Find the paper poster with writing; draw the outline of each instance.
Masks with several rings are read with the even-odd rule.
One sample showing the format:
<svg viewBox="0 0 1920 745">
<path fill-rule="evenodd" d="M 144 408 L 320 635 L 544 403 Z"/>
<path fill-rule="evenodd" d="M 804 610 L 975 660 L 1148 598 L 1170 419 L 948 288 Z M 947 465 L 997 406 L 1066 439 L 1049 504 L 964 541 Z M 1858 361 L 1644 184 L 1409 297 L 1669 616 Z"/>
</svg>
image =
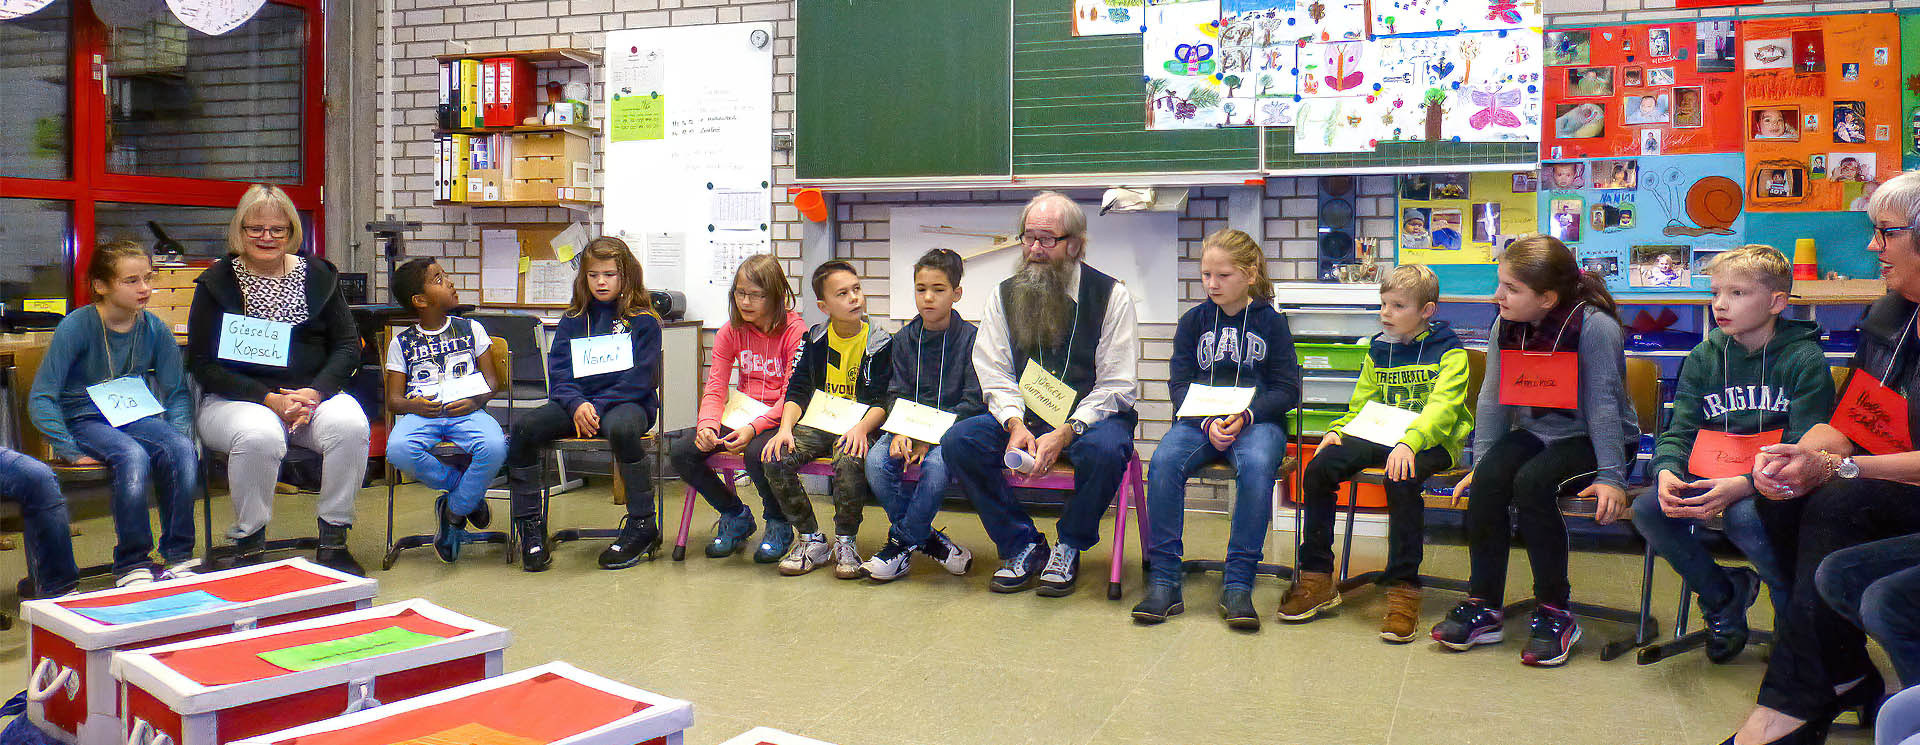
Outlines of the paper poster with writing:
<svg viewBox="0 0 1920 745">
<path fill-rule="evenodd" d="M 1253 19 L 1262 36 L 1277 44 L 1292 44 L 1360 40 L 1366 39 L 1366 19 L 1365 6 L 1363 0 L 1221 0 L 1222 19 L 1235 17 Z"/>
<path fill-rule="evenodd" d="M 1518 30 L 1502 33 L 1467 33 L 1458 36 L 1462 78 L 1458 87 L 1447 86 L 1452 100 L 1447 106 L 1443 133 L 1446 138 L 1466 142 L 1533 142 L 1539 139 L 1543 105 L 1540 86 L 1542 74 L 1540 36 L 1533 30 Z"/>
<path fill-rule="evenodd" d="M 1073 36 L 1085 36 L 1140 34 L 1143 22 L 1145 0 L 1073 0 Z"/>
<path fill-rule="evenodd" d="M 1524 172 L 1476 172 L 1406 175 L 1399 178 L 1398 257 L 1403 264 L 1494 264 L 1496 259 L 1495 247 L 1519 236 L 1538 231 L 1533 174 Z"/>
<path fill-rule="evenodd" d="M 1743 161 L 1739 153 L 1549 161 L 1542 164 L 1538 205 L 1546 219 L 1540 230 L 1561 239 L 1572 247 L 1583 268 L 1601 274 L 1613 291 L 1705 290 L 1708 282 L 1701 269 L 1718 254 L 1746 243 L 1746 216 L 1739 183 Z"/>
<path fill-rule="evenodd" d="M 1739 32 L 1743 52 L 1745 113 L 1738 131 L 1745 137 L 1747 208 L 1754 211 L 1838 211 L 1864 205 L 1869 190 L 1899 169 L 1901 145 L 1895 134 L 1908 126 L 1901 104 L 1899 21 L 1892 13 L 1754 19 L 1741 22 Z"/>
<path fill-rule="evenodd" d="M 1148 6 L 1146 29 L 1143 35 L 1143 62 L 1147 106 L 1146 125 L 1151 130 L 1215 128 L 1225 123 L 1225 94 L 1220 84 L 1223 54 L 1219 45 L 1219 0 L 1201 2 L 1155 4 Z"/>
<path fill-rule="evenodd" d="M 1740 152 L 1742 147 L 1740 71 L 1735 22 L 1705 21 L 1662 25 L 1639 24 L 1553 31 L 1565 45 L 1568 34 L 1583 40 L 1584 62 L 1546 67 L 1544 82 L 1548 120 L 1543 128 L 1544 155 L 1547 159 Z"/>
</svg>

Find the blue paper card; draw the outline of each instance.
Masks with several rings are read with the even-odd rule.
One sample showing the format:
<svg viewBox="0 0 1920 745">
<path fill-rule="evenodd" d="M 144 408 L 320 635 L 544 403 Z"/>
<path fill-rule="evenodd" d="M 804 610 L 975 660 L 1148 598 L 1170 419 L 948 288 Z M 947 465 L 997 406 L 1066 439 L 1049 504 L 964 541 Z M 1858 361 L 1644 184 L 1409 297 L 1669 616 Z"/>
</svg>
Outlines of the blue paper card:
<svg viewBox="0 0 1920 745">
<path fill-rule="evenodd" d="M 287 367 L 292 330 L 292 324 L 228 313 L 223 315 L 217 357 L 221 359 L 278 367 Z"/>
<path fill-rule="evenodd" d="M 103 624 L 118 625 L 149 621 L 211 610 L 235 604 L 219 598 L 203 590 L 189 592 L 113 606 L 68 609 Z"/>
<path fill-rule="evenodd" d="M 86 392 L 111 426 L 119 427 L 142 418 L 162 413 L 164 409 L 154 396 L 143 378 L 135 376 L 128 376 L 87 387 Z"/>
</svg>

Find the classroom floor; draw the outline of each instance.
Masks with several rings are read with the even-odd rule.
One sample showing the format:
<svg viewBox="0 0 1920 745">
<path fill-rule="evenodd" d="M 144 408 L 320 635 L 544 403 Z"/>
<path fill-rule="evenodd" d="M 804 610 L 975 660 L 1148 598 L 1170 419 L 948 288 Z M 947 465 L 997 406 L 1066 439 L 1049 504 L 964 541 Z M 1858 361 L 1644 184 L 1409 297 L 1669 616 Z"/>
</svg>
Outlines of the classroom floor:
<svg viewBox="0 0 1920 745">
<path fill-rule="evenodd" d="M 1731 665 L 1714 666 L 1697 651 L 1647 667 L 1597 659 L 1600 642 L 1630 633 L 1624 626 L 1588 621 L 1574 659 L 1562 669 L 1533 669 L 1518 663 L 1526 618 L 1510 619 L 1507 643 L 1456 655 L 1428 642 L 1389 646 L 1375 635 L 1384 600 L 1376 590 L 1358 590 L 1332 616 L 1301 626 L 1270 622 L 1283 586 L 1262 577 L 1255 600 L 1267 622 L 1257 634 L 1229 631 L 1215 613 L 1218 575 L 1191 576 L 1185 589 L 1188 612 L 1158 627 L 1136 626 L 1127 612 L 1141 595 L 1136 543 L 1128 540 L 1127 595 L 1119 602 L 1105 599 L 1106 543 L 1084 561 L 1080 591 L 1064 599 L 992 594 L 983 585 L 998 563 L 974 515 L 947 511 L 936 521 L 978 556 L 972 574 L 957 578 L 924 561 L 909 578 L 886 585 L 836 580 L 828 569 L 791 579 L 745 557 L 709 561 L 698 549 L 711 534 L 712 512 L 699 506 L 685 563 L 662 560 L 613 573 L 595 568 L 599 542 L 563 544 L 550 571 L 531 575 L 505 563 L 503 546 L 469 546 L 457 565 L 442 565 L 427 547 L 404 553 L 392 571 L 379 572 L 386 489 L 362 491 L 354 552 L 382 584 L 378 603 L 421 597 L 513 630 L 507 670 L 558 659 L 695 705 L 689 745 L 710 745 L 762 724 L 845 745 L 1360 743 L 1486 743 L 1707 744 L 1721 742 L 1748 709 L 1764 666 L 1751 651 Z M 1621 606 L 1637 603 L 1638 556 L 1575 553 L 1575 598 Z M 553 526 L 612 527 L 621 513 L 600 483 L 555 499 Z M 1195 511 L 1186 520 L 1190 556 L 1217 556 L 1224 551 L 1226 516 Z M 80 518 L 76 549 L 83 562 L 109 556 L 113 533 L 108 516 Z M 400 529 L 431 531 L 431 492 L 413 485 L 401 490 Z M 26 678 L 24 624 L 0 635 L 0 681 Z M 291 536 L 312 531 L 311 499 L 282 496 L 275 525 Z M 1464 577 L 1465 548 L 1438 544 L 1428 548 L 1425 572 Z M 1677 580 L 1662 566 L 1656 592 L 1663 633 L 1669 629 Z M 884 543 L 885 515 L 870 507 L 860 542 L 865 555 Z M 1449 592 L 1428 591 L 1421 623 L 1424 630 L 1459 599 Z M 1510 595 L 1523 597 L 1528 583 L 1524 553 L 1514 552 Z M 1838 725 L 1830 743 L 1870 743 L 1867 732 Z M 0 576 L 20 577 L 21 553 L 0 552 Z M 677 519 L 680 488 L 669 486 L 668 551 Z M 1380 562 L 1365 539 L 1356 544 L 1356 569 Z M 1273 544 L 1289 553 L 1291 535 L 1276 532 Z M 1756 607 L 1756 626 L 1768 625 L 1765 602 Z M 215 515 L 230 518 L 225 500 L 216 499 Z M 830 516 L 831 506 L 819 500 L 816 515 Z"/>
</svg>

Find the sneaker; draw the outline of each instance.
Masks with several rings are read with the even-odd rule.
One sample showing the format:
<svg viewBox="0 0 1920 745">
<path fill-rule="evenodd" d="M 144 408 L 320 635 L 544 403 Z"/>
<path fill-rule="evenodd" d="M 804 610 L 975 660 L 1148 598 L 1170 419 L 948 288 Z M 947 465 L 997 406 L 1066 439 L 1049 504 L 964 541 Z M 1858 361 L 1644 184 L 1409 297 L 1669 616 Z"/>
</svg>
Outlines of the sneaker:
<svg viewBox="0 0 1920 745">
<path fill-rule="evenodd" d="M 1380 627 L 1380 635 L 1383 640 L 1398 644 L 1411 642 L 1416 637 L 1416 627 L 1421 606 L 1422 587 L 1405 582 L 1397 582 L 1387 587 L 1387 608 Z"/>
<path fill-rule="evenodd" d="M 793 542 L 795 533 L 791 525 L 783 520 L 769 518 L 761 541 L 756 548 L 753 558 L 756 563 L 773 563 L 781 560 L 787 553 Z"/>
<path fill-rule="evenodd" d="M 1246 631 L 1259 630 L 1260 620 L 1252 601 L 1251 590 L 1234 587 L 1223 590 L 1219 602 L 1220 611 L 1228 626 L 1233 629 Z"/>
<path fill-rule="evenodd" d="M 1180 587 L 1154 584 L 1148 586 L 1145 597 L 1132 610 L 1132 617 L 1136 623 L 1146 625 L 1162 623 L 1170 617 L 1184 612 Z"/>
<path fill-rule="evenodd" d="M 464 516 L 465 521 L 476 530 L 483 530 L 491 526 L 491 511 L 484 496 L 474 509 Z"/>
<path fill-rule="evenodd" d="M 731 555 L 740 550 L 744 542 L 753 532 L 756 526 L 750 510 L 743 508 L 736 514 L 722 514 L 715 524 L 715 538 L 706 546 L 705 553 L 708 558 L 723 558 Z"/>
<path fill-rule="evenodd" d="M 833 550 L 822 532 L 799 535 L 787 553 L 779 562 L 778 568 L 781 574 L 789 576 L 799 576 L 810 572 L 832 558 Z"/>
<path fill-rule="evenodd" d="M 970 570 L 974 555 L 967 549 L 954 542 L 942 531 L 935 531 L 921 547 L 921 552 L 936 561 L 951 574 L 958 576 L 964 575 Z"/>
<path fill-rule="evenodd" d="M 1444 646 L 1455 651 L 1465 651 L 1477 645 L 1500 643 L 1503 639 L 1504 614 L 1500 609 L 1491 607 L 1485 601 L 1475 598 L 1468 598 L 1449 611 L 1446 617 L 1432 628 L 1431 637 Z"/>
<path fill-rule="evenodd" d="M 626 515 L 621 520 L 619 537 L 598 556 L 598 564 L 603 569 L 613 570 L 628 568 L 640 562 L 643 556 L 648 560 L 655 559 L 662 544 L 662 534 L 652 515 L 642 516 Z"/>
<path fill-rule="evenodd" d="M 157 579 L 162 581 L 192 577 L 197 575 L 197 571 L 201 564 L 201 560 L 197 558 L 190 558 L 172 563 L 160 573 Z"/>
<path fill-rule="evenodd" d="M 1580 630 L 1571 613 L 1566 609 L 1543 603 L 1534 611 L 1530 624 L 1530 636 L 1522 654 L 1522 662 L 1527 665 L 1545 667 L 1557 666 L 1565 663 L 1580 635 Z"/>
<path fill-rule="evenodd" d="M 1018 592 L 1032 587 L 1046 562 L 1048 554 L 1048 547 L 1043 535 L 1037 542 L 1031 543 L 1007 559 L 999 570 L 995 572 L 990 582 L 990 589 L 995 592 L 1004 593 Z"/>
<path fill-rule="evenodd" d="M 315 561 L 323 566 L 358 577 L 366 577 L 364 568 L 351 553 L 347 543 L 351 526 L 334 524 L 322 518 L 317 518 L 318 546 L 315 551 Z"/>
<path fill-rule="evenodd" d="M 1748 611 L 1757 599 L 1761 582 L 1755 570 L 1744 567 L 1723 568 L 1734 589 L 1734 597 L 1723 609 L 1708 609 L 1702 603 L 1702 610 L 1707 628 L 1706 657 L 1715 664 L 1723 664 L 1736 658 L 1747 644 L 1750 635 L 1747 619 Z"/>
<path fill-rule="evenodd" d="M 447 503 L 447 496 L 443 493 L 435 499 L 434 508 L 439 521 L 433 545 L 437 556 L 444 563 L 454 563 L 457 559 L 463 542 L 464 532 L 461 528 L 462 520 L 451 513 Z"/>
<path fill-rule="evenodd" d="M 115 582 L 116 587 L 121 588 L 139 586 L 150 584 L 156 580 L 153 570 L 149 567 L 140 567 L 126 571 L 118 575 Z"/>
<path fill-rule="evenodd" d="M 523 572 L 543 572 L 550 567 L 552 560 L 547 544 L 546 521 L 544 517 L 514 517 L 515 529 L 518 536 L 520 554 Z"/>
<path fill-rule="evenodd" d="M 1063 542 L 1054 545 L 1043 570 L 1039 576 L 1039 587 L 1036 594 L 1046 597 L 1063 597 L 1072 593 L 1075 588 L 1080 560 L 1080 551 Z"/>
<path fill-rule="evenodd" d="M 844 580 L 859 579 L 862 575 L 862 563 L 854 536 L 838 535 L 832 546 L 832 557 L 835 564 L 835 577 Z"/>
<path fill-rule="evenodd" d="M 1301 571 L 1281 599 L 1277 614 L 1279 620 L 1287 622 L 1302 622 L 1312 619 L 1321 612 L 1338 606 L 1343 601 L 1331 573 Z"/>
<path fill-rule="evenodd" d="M 860 566 L 862 570 L 868 578 L 881 583 L 888 582 L 907 575 L 910 568 L 911 549 L 890 537 L 885 546 Z"/>
</svg>

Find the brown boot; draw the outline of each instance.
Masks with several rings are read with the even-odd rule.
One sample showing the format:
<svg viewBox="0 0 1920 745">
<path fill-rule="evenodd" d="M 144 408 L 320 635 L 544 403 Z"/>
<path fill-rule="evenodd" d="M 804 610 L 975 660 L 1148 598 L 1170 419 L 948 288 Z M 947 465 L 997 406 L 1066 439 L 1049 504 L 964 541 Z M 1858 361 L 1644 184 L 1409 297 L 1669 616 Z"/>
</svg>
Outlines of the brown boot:
<svg viewBox="0 0 1920 745">
<path fill-rule="evenodd" d="M 1388 586 L 1387 591 L 1387 600 L 1388 606 L 1383 618 L 1380 635 L 1383 640 L 1394 643 L 1408 643 L 1414 639 L 1421 605 L 1422 590 L 1419 586 L 1402 582 Z"/>
<path fill-rule="evenodd" d="M 1277 614 L 1280 621 L 1296 622 L 1310 620 L 1320 612 L 1338 606 L 1342 599 L 1335 586 L 1333 575 L 1323 572 L 1301 572 L 1283 596 Z"/>
</svg>

